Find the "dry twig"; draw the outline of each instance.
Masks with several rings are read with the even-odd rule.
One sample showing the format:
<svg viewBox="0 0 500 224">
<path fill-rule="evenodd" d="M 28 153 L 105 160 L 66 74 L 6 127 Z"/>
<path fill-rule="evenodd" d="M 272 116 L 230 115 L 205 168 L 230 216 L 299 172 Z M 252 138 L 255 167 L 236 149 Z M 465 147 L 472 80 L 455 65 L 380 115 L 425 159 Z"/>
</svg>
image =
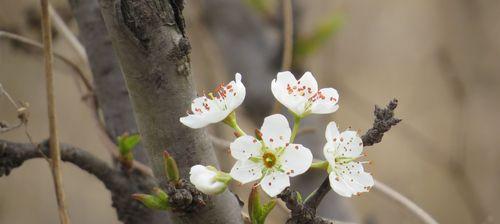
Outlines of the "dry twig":
<svg viewBox="0 0 500 224">
<path fill-rule="evenodd" d="M 53 62 L 52 45 L 51 26 L 49 18 L 49 5 L 48 0 L 41 0 L 42 22 L 42 32 L 44 48 L 45 70 L 48 111 L 49 122 L 50 140 L 50 150 L 53 179 L 55 187 L 59 213 L 60 223 L 65 224 L 71 223 L 67 212 L 64 193 L 62 183 L 62 175 L 60 166 L 61 158 L 57 127 L 55 106 L 54 87 Z"/>
</svg>

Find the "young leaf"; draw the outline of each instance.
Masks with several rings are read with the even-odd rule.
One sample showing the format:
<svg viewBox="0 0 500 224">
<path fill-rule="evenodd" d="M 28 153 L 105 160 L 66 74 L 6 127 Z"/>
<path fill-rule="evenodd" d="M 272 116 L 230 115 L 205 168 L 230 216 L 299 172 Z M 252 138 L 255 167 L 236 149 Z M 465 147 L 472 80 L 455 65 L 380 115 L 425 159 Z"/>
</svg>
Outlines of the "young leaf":
<svg viewBox="0 0 500 224">
<path fill-rule="evenodd" d="M 139 134 L 127 135 L 129 134 L 125 134 L 123 135 L 118 137 L 118 145 L 120 152 L 120 154 L 125 155 L 131 152 L 132 149 L 135 148 L 140 141 L 140 136 Z"/>
<path fill-rule="evenodd" d="M 159 197 L 147 194 L 133 194 L 132 197 L 133 198 L 136 200 L 140 201 L 142 203 L 147 207 L 153 209 L 163 210 L 167 210 L 169 208 L 167 203 L 166 203 L 161 199 Z"/>
</svg>

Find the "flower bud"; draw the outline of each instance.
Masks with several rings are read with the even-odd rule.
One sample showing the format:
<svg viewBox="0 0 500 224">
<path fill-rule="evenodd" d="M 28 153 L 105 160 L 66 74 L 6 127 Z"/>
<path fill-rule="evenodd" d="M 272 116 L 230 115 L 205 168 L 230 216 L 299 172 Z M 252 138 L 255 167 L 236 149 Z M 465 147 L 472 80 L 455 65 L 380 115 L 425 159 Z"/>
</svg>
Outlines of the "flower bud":
<svg viewBox="0 0 500 224">
<path fill-rule="evenodd" d="M 208 167 L 200 165 L 196 165 L 191 168 L 190 175 L 190 180 L 192 184 L 194 184 L 197 189 L 204 193 L 208 195 L 212 195 L 222 193 L 226 189 L 228 184 L 231 179 L 230 175 L 223 172 L 217 170 L 216 168 L 208 166 Z"/>
<path fill-rule="evenodd" d="M 180 176 L 177 164 L 174 158 L 165 150 L 163 155 L 164 157 L 164 166 L 165 172 L 169 181 L 176 182 L 178 182 L 180 178 Z"/>
</svg>

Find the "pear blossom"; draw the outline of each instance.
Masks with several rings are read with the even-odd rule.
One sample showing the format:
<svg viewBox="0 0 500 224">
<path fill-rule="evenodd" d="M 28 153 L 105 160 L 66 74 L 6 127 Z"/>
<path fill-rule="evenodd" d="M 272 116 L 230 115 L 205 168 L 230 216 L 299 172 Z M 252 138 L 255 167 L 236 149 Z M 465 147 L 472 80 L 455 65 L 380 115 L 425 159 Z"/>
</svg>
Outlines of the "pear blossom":
<svg viewBox="0 0 500 224">
<path fill-rule="evenodd" d="M 227 183 L 232 179 L 228 175 L 217 170 L 213 167 L 208 167 L 201 165 L 196 165 L 191 167 L 190 174 L 190 182 L 195 185 L 196 188 L 202 192 L 208 195 L 212 195 L 222 193 L 227 187 Z"/>
<path fill-rule="evenodd" d="M 294 177 L 307 171 L 311 165 L 313 157 L 309 149 L 299 144 L 290 143 L 291 131 L 287 120 L 282 114 L 275 114 L 265 118 L 262 126 L 260 130 L 261 135 L 259 140 L 249 135 L 245 135 L 238 138 L 230 144 L 231 155 L 237 160 L 230 173 L 232 178 L 244 184 L 261 179 L 260 184 L 262 188 L 269 196 L 274 197 L 283 191 L 286 187 L 290 186 L 290 177 Z"/>
<path fill-rule="evenodd" d="M 313 76 L 311 72 L 306 72 L 298 81 L 291 72 L 287 71 L 277 73 L 277 78 L 272 81 L 271 89 L 273 94 L 277 100 L 291 111 L 297 116 L 302 117 L 311 113 L 318 114 L 327 114 L 335 112 L 338 108 L 338 104 L 339 96 L 337 91 L 333 88 L 325 88 L 318 90 L 318 85 L 316 80 Z"/>
<path fill-rule="evenodd" d="M 240 105 L 242 104 L 246 94 L 246 90 L 241 81 L 241 74 L 237 73 L 235 75 L 235 80 L 226 85 L 222 84 L 217 87 L 213 93 L 209 93 L 208 96 L 204 95 L 193 100 L 191 106 L 191 113 L 188 112 L 188 115 L 180 118 L 180 122 L 193 129 L 205 127 L 209 124 L 219 122 L 223 120 Z"/>
<path fill-rule="evenodd" d="M 357 134 L 357 132 L 349 130 L 340 133 L 335 122 L 330 122 L 327 126 L 325 134 L 327 141 L 324 147 L 324 155 L 328 162 L 329 166 L 329 179 L 332 189 L 339 194 L 346 197 L 350 197 L 353 195 L 358 195 L 364 192 L 368 192 L 374 184 L 374 180 L 370 173 L 365 172 L 362 164 L 367 162 L 360 162 L 355 160 L 362 157 L 363 145 L 362 139 Z"/>
</svg>

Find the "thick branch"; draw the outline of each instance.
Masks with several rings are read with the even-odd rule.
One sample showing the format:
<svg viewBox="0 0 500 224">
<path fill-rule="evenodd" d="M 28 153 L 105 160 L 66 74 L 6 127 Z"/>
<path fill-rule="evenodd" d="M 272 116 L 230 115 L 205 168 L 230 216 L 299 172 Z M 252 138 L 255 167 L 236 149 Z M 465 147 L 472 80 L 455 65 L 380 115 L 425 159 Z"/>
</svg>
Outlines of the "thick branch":
<svg viewBox="0 0 500 224">
<path fill-rule="evenodd" d="M 196 164 L 217 165 L 210 140 L 204 130 L 193 130 L 182 125 L 179 121 L 179 117 L 184 116 L 194 94 L 188 54 L 190 49 L 188 40 L 184 36 L 184 27 L 181 10 L 183 1 L 175 0 L 166 1 L 154 0 L 137 1 L 133 0 L 100 0 L 101 10 L 115 50 L 118 56 L 130 95 L 137 123 L 155 175 L 163 184 L 167 183 L 163 167 L 162 154 L 163 150 L 167 149 L 177 161 L 182 176 L 187 176 L 191 166 Z M 235 197 L 228 192 L 216 197 L 202 210 L 195 214 L 189 213 L 182 215 L 176 214 L 175 223 L 241 223 L 240 207 Z"/>
<path fill-rule="evenodd" d="M 125 133 L 135 133 L 138 131 L 128 93 L 119 65 L 118 61 L 112 47 L 100 10 L 99 5 L 97 0 L 69 0 L 72 10 L 80 31 L 79 37 L 87 53 L 90 66 L 92 71 L 95 88 L 94 94 L 97 98 L 98 104 L 102 112 L 107 132 L 110 138 L 114 140 L 119 136 Z M 148 159 L 146 153 L 141 145 L 133 151 L 135 159 L 144 164 L 148 164 Z"/>
<path fill-rule="evenodd" d="M 287 189 L 282 193 L 277 196 L 284 201 L 292 212 L 291 217 L 287 223 L 301 224 L 302 223 L 325 223 L 323 222 L 317 221 L 316 210 L 323 199 L 330 190 L 329 178 L 327 177 L 316 191 L 314 191 L 311 195 L 303 204 L 297 201 L 297 192 Z M 381 141 L 384 133 L 390 130 L 391 127 L 399 123 L 402 120 L 394 117 L 394 110 L 396 109 L 398 101 L 394 98 L 384 109 L 376 106 L 374 111 L 375 119 L 372 127 L 361 137 L 363 141 L 363 146 L 370 146 Z"/>
</svg>

